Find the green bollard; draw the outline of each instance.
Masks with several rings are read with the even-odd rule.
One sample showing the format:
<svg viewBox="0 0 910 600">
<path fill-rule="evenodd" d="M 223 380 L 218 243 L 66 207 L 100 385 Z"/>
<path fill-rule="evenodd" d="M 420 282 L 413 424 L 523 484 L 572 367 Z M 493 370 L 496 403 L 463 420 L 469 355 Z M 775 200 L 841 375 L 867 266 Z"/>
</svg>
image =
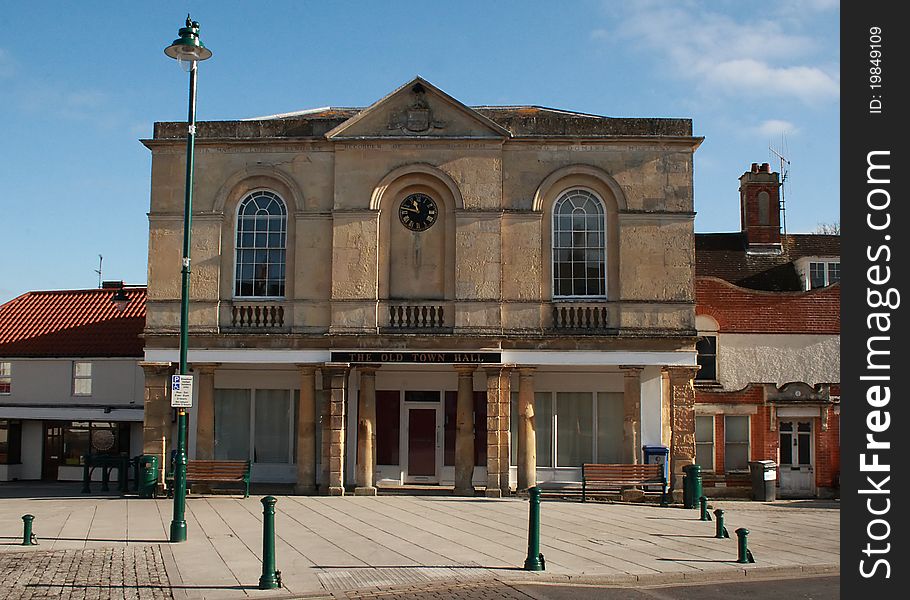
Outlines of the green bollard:
<svg viewBox="0 0 910 600">
<path fill-rule="evenodd" d="M 744 528 L 740 528 L 735 531 L 738 537 L 738 554 L 737 563 L 746 564 L 755 562 L 754 557 L 747 547 L 747 537 L 749 533 L 749 530 Z"/>
<path fill-rule="evenodd" d="M 24 526 L 23 533 L 23 540 L 21 545 L 26 546 L 37 545 L 36 537 L 32 531 L 34 516 L 30 514 L 27 514 L 22 516 Z"/>
<path fill-rule="evenodd" d="M 714 512 L 716 519 L 716 533 L 715 538 L 722 539 L 730 537 L 728 532 L 724 525 L 724 510 L 720 509 L 716 509 Z"/>
<path fill-rule="evenodd" d="M 700 521 L 711 521 L 710 515 L 707 509 L 707 499 L 704 495 L 699 498 L 700 508 Z"/>
<path fill-rule="evenodd" d="M 543 555 L 540 551 L 540 503 L 541 493 L 539 487 L 535 486 L 528 489 L 529 497 L 529 522 L 528 545 L 528 554 L 524 564 L 524 570 L 533 571 L 541 571 L 545 570 L 545 560 Z"/>
<path fill-rule="evenodd" d="M 262 574 L 259 581 L 259 589 L 273 589 L 281 587 L 281 579 L 280 572 L 275 569 L 275 506 L 277 499 L 271 496 L 260 499 L 263 506 L 263 555 Z"/>
</svg>

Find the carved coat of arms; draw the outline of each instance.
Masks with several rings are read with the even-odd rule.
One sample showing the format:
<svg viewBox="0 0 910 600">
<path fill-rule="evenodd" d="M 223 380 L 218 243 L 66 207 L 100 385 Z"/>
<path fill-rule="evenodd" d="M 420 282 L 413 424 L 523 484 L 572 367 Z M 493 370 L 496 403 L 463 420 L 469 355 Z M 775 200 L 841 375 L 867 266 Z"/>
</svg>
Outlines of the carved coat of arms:
<svg viewBox="0 0 910 600">
<path fill-rule="evenodd" d="M 396 111 L 391 113 L 388 126 L 388 130 L 398 130 L 404 133 L 426 133 L 433 129 L 441 129 L 447 125 L 444 121 L 433 119 L 433 113 L 426 99 L 426 91 L 421 84 L 416 84 L 411 90 L 415 97 L 414 103 L 403 111 Z"/>
</svg>

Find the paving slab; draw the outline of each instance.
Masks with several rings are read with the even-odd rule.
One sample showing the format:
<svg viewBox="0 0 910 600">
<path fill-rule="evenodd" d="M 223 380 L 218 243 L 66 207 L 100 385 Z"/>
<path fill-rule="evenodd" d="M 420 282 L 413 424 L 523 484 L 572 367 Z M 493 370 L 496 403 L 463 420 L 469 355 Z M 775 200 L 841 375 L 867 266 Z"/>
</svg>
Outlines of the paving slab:
<svg viewBox="0 0 910 600">
<path fill-rule="evenodd" d="M 518 498 L 491 499 L 442 496 L 315 497 L 279 496 L 276 508 L 276 551 L 283 587 L 276 590 L 258 590 L 262 553 L 262 507 L 259 497 L 194 495 L 187 498 L 187 542 L 167 543 L 174 500 L 75 493 L 79 486 L 35 486 L 0 483 L 0 600 L 45 597 L 100 598 L 173 598 L 211 599 L 342 596 L 348 592 L 364 593 L 405 585 L 431 587 L 447 583 L 479 581 L 645 584 L 735 579 L 765 574 L 783 577 L 837 573 L 839 558 L 839 503 L 780 501 L 770 503 L 718 500 L 710 508 L 723 508 L 731 539 L 714 539 L 714 522 L 700 522 L 698 511 L 652 505 L 593 502 L 543 501 L 541 508 L 541 550 L 546 558 L 547 571 L 533 574 L 522 570 L 527 547 L 528 501 Z M 756 564 L 738 564 L 735 528 L 749 528 L 749 546 L 756 558 Z M 21 546 L 22 514 L 34 514 L 39 546 Z"/>
</svg>

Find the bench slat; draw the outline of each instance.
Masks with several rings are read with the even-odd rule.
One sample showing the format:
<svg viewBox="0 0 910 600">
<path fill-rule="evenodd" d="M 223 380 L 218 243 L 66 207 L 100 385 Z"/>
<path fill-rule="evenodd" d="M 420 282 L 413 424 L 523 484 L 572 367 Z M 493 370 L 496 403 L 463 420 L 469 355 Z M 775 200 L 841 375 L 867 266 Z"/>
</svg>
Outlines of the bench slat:
<svg viewBox="0 0 910 600">
<path fill-rule="evenodd" d="M 660 485 L 662 494 L 662 505 L 664 501 L 664 497 L 667 483 L 664 474 L 664 466 L 660 464 L 593 464 L 585 463 L 582 468 L 582 502 L 586 500 L 586 494 L 589 489 L 593 491 L 600 491 L 647 485 Z"/>
<path fill-rule="evenodd" d="M 249 461 L 225 460 L 208 460 L 195 459 L 187 461 L 186 474 L 186 482 L 223 482 L 227 483 L 238 482 L 245 484 L 245 497 L 249 496 L 250 470 L 251 466 Z"/>
</svg>

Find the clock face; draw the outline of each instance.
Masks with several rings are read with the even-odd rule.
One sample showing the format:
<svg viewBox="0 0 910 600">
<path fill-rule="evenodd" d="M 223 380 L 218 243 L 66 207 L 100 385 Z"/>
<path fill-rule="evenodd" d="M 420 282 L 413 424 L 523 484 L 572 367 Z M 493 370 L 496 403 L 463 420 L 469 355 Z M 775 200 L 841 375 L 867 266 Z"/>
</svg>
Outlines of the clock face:
<svg viewBox="0 0 910 600">
<path fill-rule="evenodd" d="M 423 231 L 429 228 L 436 222 L 438 215 L 438 209 L 436 204 L 433 199 L 426 195 L 421 193 L 416 193 L 408 196 L 402 201 L 399 210 L 399 217 L 402 224 L 409 229 L 413 231 Z"/>
</svg>

